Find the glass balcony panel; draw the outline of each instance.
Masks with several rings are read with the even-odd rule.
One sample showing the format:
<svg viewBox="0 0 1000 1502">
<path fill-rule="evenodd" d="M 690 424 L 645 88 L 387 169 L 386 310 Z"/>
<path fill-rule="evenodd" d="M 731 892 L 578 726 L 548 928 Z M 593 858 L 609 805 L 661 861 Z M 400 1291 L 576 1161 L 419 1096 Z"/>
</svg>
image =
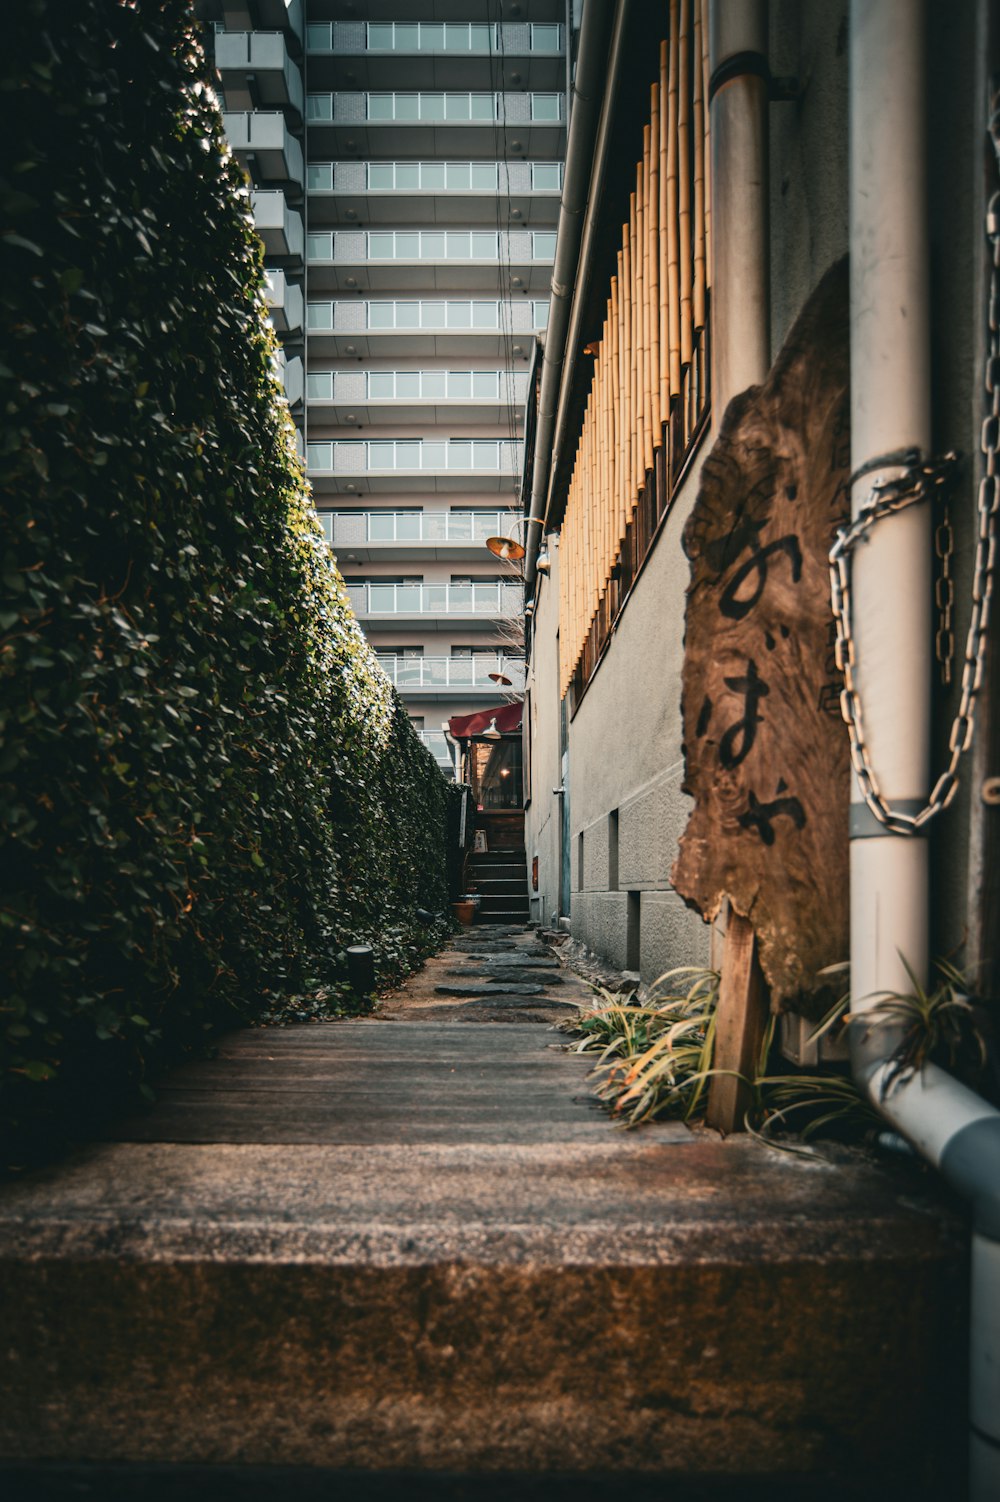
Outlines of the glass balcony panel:
<svg viewBox="0 0 1000 1502">
<path fill-rule="evenodd" d="M 371 51 L 389 51 L 393 49 L 394 41 L 392 23 L 368 23 L 367 48 Z"/>
<path fill-rule="evenodd" d="M 447 678 L 450 685 L 455 686 L 471 686 L 475 683 L 474 666 L 474 659 L 470 658 L 444 659 L 443 663 L 447 670 Z"/>
<path fill-rule="evenodd" d="M 490 53 L 493 43 L 493 26 L 486 24 L 471 23 L 469 27 L 469 50 L 476 53 Z"/>
<path fill-rule="evenodd" d="M 307 24 L 306 33 L 306 43 L 308 51 L 332 51 L 332 28 L 330 23 Z"/>
<path fill-rule="evenodd" d="M 395 465 L 396 469 L 415 470 L 421 468 L 421 444 L 416 441 L 398 441 L 395 445 Z"/>
<path fill-rule="evenodd" d="M 368 456 L 369 468 L 373 470 L 388 470 L 394 468 L 394 446 L 391 441 L 385 442 L 374 441 L 368 444 Z"/>
<path fill-rule="evenodd" d="M 310 302 L 307 306 L 307 327 L 311 330 L 333 330 L 333 305 L 329 302 Z"/>
<path fill-rule="evenodd" d="M 369 398 L 378 400 L 391 399 L 395 396 L 395 378 L 393 372 L 371 372 L 368 376 L 368 392 Z"/>
<path fill-rule="evenodd" d="M 472 376 L 470 372 L 453 372 L 448 372 L 448 395 L 450 399 L 469 399 L 472 395 Z"/>
<path fill-rule="evenodd" d="M 447 612 L 449 607 L 448 594 L 449 586 L 442 584 L 425 585 L 422 591 L 422 607 L 425 612 L 442 614 Z"/>
<path fill-rule="evenodd" d="M 446 253 L 445 249 L 446 239 L 444 232 L 425 232 L 420 235 L 420 258 L 426 260 L 439 260 L 444 258 Z"/>
<path fill-rule="evenodd" d="M 420 165 L 420 188 L 425 191 L 440 191 L 446 187 L 446 165 L 441 162 L 425 162 Z"/>
<path fill-rule="evenodd" d="M 557 190 L 561 188 L 561 166 L 557 163 L 532 163 L 532 185 L 535 190 Z"/>
<path fill-rule="evenodd" d="M 472 94 L 470 98 L 471 119 L 476 122 L 493 122 L 496 117 L 496 103 L 494 94 Z"/>
<path fill-rule="evenodd" d="M 371 259 L 392 259 L 394 255 L 394 237 L 392 232 L 369 232 L 368 237 L 368 254 Z"/>
<path fill-rule="evenodd" d="M 533 258 L 538 259 L 553 259 L 555 253 L 556 233 L 536 232 L 533 236 Z"/>
<path fill-rule="evenodd" d="M 420 372 L 400 372 L 395 375 L 395 395 L 397 399 L 419 399 L 421 395 L 421 379 Z"/>
<path fill-rule="evenodd" d="M 424 400 L 431 401 L 443 399 L 447 396 L 447 378 L 444 371 L 425 371 L 422 376 L 421 393 Z"/>
<path fill-rule="evenodd" d="M 319 470 L 333 470 L 333 460 L 332 443 L 310 443 L 307 447 L 307 466 L 312 469 Z"/>
<path fill-rule="evenodd" d="M 423 468 L 431 472 L 445 469 L 448 465 L 448 447 L 447 443 L 435 440 L 428 440 L 423 443 Z"/>
<path fill-rule="evenodd" d="M 468 259 L 470 251 L 470 237 L 469 232 L 448 232 L 445 238 L 446 242 L 446 248 L 445 253 L 447 258 L 458 259 Z"/>
<path fill-rule="evenodd" d="M 312 191 L 331 191 L 333 187 L 333 163 L 320 163 L 307 166 L 307 190 Z"/>
<path fill-rule="evenodd" d="M 561 117 L 560 106 L 561 102 L 559 94 L 531 94 L 531 120 L 541 122 L 558 122 Z"/>
<path fill-rule="evenodd" d="M 470 186 L 472 190 L 479 191 L 496 192 L 498 180 L 497 166 L 493 163 L 471 163 L 470 168 Z"/>
<path fill-rule="evenodd" d="M 418 260 L 420 256 L 420 236 L 418 232 L 395 232 L 395 240 L 394 255 L 397 260 Z"/>
<path fill-rule="evenodd" d="M 396 536 L 395 516 L 391 513 L 369 513 L 367 519 L 368 540 L 375 542 L 390 542 L 395 540 Z"/>
<path fill-rule="evenodd" d="M 471 96 L 464 94 L 448 94 L 447 99 L 447 109 L 446 118 L 450 121 L 469 121 L 472 117 Z"/>
<path fill-rule="evenodd" d="M 531 51 L 557 53 L 560 49 L 560 28 L 558 24 L 532 24 L 531 29 Z"/>
<path fill-rule="evenodd" d="M 425 93 L 420 96 L 420 118 L 424 121 L 443 121 L 445 117 L 445 95 L 437 93 Z"/>
<path fill-rule="evenodd" d="M 413 94 L 395 94 L 394 99 L 394 118 L 398 121 L 416 121 L 421 118 L 421 100 L 419 95 Z"/>
<path fill-rule="evenodd" d="M 547 329 L 549 306 L 548 301 L 537 301 L 533 303 L 533 309 L 534 325 L 535 329 L 541 331 Z"/>
<path fill-rule="evenodd" d="M 418 512 L 405 512 L 396 514 L 395 519 L 396 538 L 400 541 L 421 541 L 423 534 L 423 514 Z"/>
<path fill-rule="evenodd" d="M 369 120 L 378 121 L 392 120 L 394 116 L 395 96 L 390 93 L 369 93 L 367 116 Z"/>
<path fill-rule="evenodd" d="M 331 94 L 308 94 L 307 99 L 307 120 L 320 122 L 333 120 L 333 98 Z"/>
<path fill-rule="evenodd" d="M 502 584 L 499 588 L 499 606 L 503 614 L 513 614 L 517 615 L 521 613 L 523 600 L 520 586 L 516 584 Z"/>
<path fill-rule="evenodd" d="M 447 328 L 468 328 L 472 326 L 473 306 L 466 302 L 448 302 L 447 307 Z M 493 325 L 485 325 L 495 327 L 495 321 Z"/>
<path fill-rule="evenodd" d="M 498 595 L 497 585 L 493 583 L 479 583 L 472 586 L 474 612 L 478 614 L 486 614 L 495 613 L 497 609 Z"/>
<path fill-rule="evenodd" d="M 473 532 L 472 523 L 472 513 L 453 511 L 448 515 L 448 536 L 451 541 L 468 541 L 472 539 Z"/>
<path fill-rule="evenodd" d="M 394 185 L 397 190 L 418 190 L 421 185 L 421 178 L 420 165 L 416 163 L 401 163 L 395 164 L 395 178 Z"/>
<path fill-rule="evenodd" d="M 488 514 L 473 514 L 472 521 L 473 535 L 476 541 L 485 542 L 488 537 L 499 535 L 502 529 L 503 519 L 498 512 Z"/>
<path fill-rule="evenodd" d="M 371 613 L 396 613 L 396 586 L 391 584 L 372 584 L 367 586 L 368 608 Z"/>
<path fill-rule="evenodd" d="M 367 609 L 367 591 L 365 585 L 354 585 L 348 584 L 346 588 L 349 602 L 355 614 L 365 613 Z"/>
<path fill-rule="evenodd" d="M 426 302 L 419 305 L 421 312 L 420 322 L 423 327 L 432 328 L 442 328 L 448 325 L 449 321 L 446 312 L 446 304 L 442 302 Z"/>
<path fill-rule="evenodd" d="M 404 659 L 396 661 L 393 677 L 397 686 L 421 686 L 424 680 L 423 665 L 419 659 Z"/>
<path fill-rule="evenodd" d="M 418 328 L 421 324 L 421 304 L 417 302 L 400 302 L 395 304 L 395 327 L 402 329 L 407 328 Z"/>
<path fill-rule="evenodd" d="M 421 685 L 425 687 L 443 687 L 448 685 L 447 660 L 439 658 L 425 658 L 423 665 L 423 672 L 421 678 Z"/>
<path fill-rule="evenodd" d="M 454 584 L 450 585 L 450 608 L 457 612 L 470 612 L 475 609 L 474 598 L 474 586 L 470 584 Z"/>
<path fill-rule="evenodd" d="M 459 440 L 448 443 L 448 469 L 472 469 L 472 452 L 473 446 L 470 441 Z"/>
<path fill-rule="evenodd" d="M 473 452 L 472 467 L 478 470 L 494 470 L 498 468 L 497 457 L 497 444 L 493 442 L 473 442 L 472 447 Z"/>
<path fill-rule="evenodd" d="M 497 328 L 499 324 L 499 305 L 494 302 L 473 302 L 471 309 L 471 318 L 472 326 L 479 328 Z"/>
<path fill-rule="evenodd" d="M 472 163 L 448 163 L 446 167 L 446 184 L 449 191 L 467 191 L 470 187 L 472 167 Z"/>
<path fill-rule="evenodd" d="M 445 27 L 440 23 L 425 23 L 420 25 L 420 49 L 424 51 L 442 51 L 446 49 Z"/>
<path fill-rule="evenodd" d="M 333 372 L 311 372 L 306 375 L 306 391 L 308 399 L 326 400 L 333 399 Z"/>
<path fill-rule="evenodd" d="M 333 238 L 331 233 L 309 233 L 307 237 L 307 259 L 311 261 L 333 260 Z"/>
<path fill-rule="evenodd" d="M 473 232 L 471 236 L 471 254 L 473 258 L 496 260 L 498 255 L 498 245 L 496 233 Z"/>
<path fill-rule="evenodd" d="M 368 186 L 371 191 L 390 191 L 395 187 L 393 164 L 389 163 L 369 163 L 368 168 Z"/>
<path fill-rule="evenodd" d="M 423 513 L 422 518 L 423 525 L 422 532 L 424 540 L 433 541 L 440 541 L 445 539 L 447 535 L 447 513 L 430 511 Z"/>
<path fill-rule="evenodd" d="M 421 46 L 421 30 L 418 23 L 395 23 L 393 46 L 397 52 L 408 53 L 413 53 L 419 50 Z"/>
<path fill-rule="evenodd" d="M 475 399 L 488 400 L 497 398 L 499 382 L 497 374 L 491 371 L 476 371 L 471 374 L 472 395 Z"/>
<path fill-rule="evenodd" d="M 396 306 L 391 302 L 373 302 L 368 304 L 368 327 L 374 329 L 383 329 L 395 327 L 397 322 L 396 313 Z"/>
</svg>

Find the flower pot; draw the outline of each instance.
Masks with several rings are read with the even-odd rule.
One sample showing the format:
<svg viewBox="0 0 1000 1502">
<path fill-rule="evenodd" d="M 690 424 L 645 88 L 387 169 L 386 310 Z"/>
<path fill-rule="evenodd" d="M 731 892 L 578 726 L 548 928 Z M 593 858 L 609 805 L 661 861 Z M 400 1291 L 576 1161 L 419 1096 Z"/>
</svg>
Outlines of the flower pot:
<svg viewBox="0 0 1000 1502">
<path fill-rule="evenodd" d="M 474 920 L 474 916 L 477 904 L 468 898 L 451 903 L 453 913 L 457 921 L 464 926 L 471 926 Z"/>
</svg>

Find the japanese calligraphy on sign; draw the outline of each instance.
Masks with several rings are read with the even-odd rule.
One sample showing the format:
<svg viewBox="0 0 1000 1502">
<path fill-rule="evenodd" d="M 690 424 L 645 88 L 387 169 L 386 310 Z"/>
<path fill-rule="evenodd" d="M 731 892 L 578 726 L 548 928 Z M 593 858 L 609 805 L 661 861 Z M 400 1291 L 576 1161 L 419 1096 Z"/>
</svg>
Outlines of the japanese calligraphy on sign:
<svg viewBox="0 0 1000 1502">
<path fill-rule="evenodd" d="M 682 539 L 692 567 L 687 603 L 683 697 L 685 789 L 695 800 L 671 878 L 677 892 L 708 921 L 716 916 L 725 898 L 753 924 L 774 1007 L 808 1010 L 819 969 L 846 957 L 848 932 L 847 830 L 850 750 L 839 713 L 839 680 L 830 652 L 832 622 L 827 557 L 835 529 L 849 513 L 849 365 L 846 263 L 829 271 L 809 301 L 765 383 L 732 400 L 702 471 L 700 490 Z"/>
</svg>

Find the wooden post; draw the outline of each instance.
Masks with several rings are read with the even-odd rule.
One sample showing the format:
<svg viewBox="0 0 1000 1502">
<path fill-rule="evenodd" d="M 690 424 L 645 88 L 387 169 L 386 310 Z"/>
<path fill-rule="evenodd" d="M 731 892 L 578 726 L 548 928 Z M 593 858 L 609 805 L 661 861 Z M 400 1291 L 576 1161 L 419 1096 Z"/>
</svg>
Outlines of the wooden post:
<svg viewBox="0 0 1000 1502">
<path fill-rule="evenodd" d="M 735 1071 L 749 1079 L 755 1075 L 759 1053 L 768 1019 L 767 987 L 760 970 L 755 934 L 751 923 L 730 907 L 724 947 L 716 1028 L 714 1067 L 719 1070 Z M 751 1089 L 731 1073 L 714 1075 L 710 1082 L 706 1117 L 708 1125 L 726 1134 L 743 1130 L 745 1114 L 751 1102 Z"/>
</svg>

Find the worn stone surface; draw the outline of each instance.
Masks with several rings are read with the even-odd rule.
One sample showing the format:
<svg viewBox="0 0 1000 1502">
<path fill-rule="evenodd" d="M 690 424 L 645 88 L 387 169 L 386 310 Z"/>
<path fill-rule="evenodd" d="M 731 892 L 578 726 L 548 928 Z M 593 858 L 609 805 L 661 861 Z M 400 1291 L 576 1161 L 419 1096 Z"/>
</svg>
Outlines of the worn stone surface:
<svg viewBox="0 0 1000 1502">
<path fill-rule="evenodd" d="M 478 968 L 456 967 L 444 971 L 449 977 L 459 979 L 467 977 L 498 983 L 514 982 L 537 983 L 545 987 L 562 984 L 562 978 L 559 974 L 557 965 L 551 970 L 530 968 L 526 965 L 522 967 L 503 967 L 494 964 L 484 965 Z"/>
<path fill-rule="evenodd" d="M 528 983 L 519 978 L 513 982 L 507 983 L 494 980 L 471 979 L 466 983 L 441 983 L 434 986 L 435 994 L 452 996 L 495 995 L 517 994 L 528 995 L 539 995 L 543 989 L 542 985 Z"/>
</svg>

